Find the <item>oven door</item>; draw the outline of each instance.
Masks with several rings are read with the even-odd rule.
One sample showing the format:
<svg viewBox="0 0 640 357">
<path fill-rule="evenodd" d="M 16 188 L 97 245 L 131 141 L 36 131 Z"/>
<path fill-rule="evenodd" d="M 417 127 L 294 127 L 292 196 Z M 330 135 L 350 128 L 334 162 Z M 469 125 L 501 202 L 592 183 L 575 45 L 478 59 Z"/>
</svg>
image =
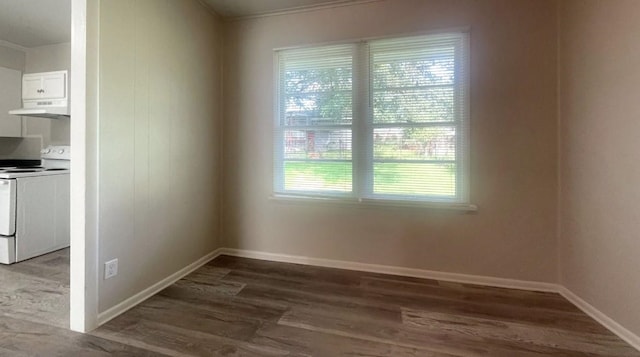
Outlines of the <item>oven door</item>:
<svg viewBox="0 0 640 357">
<path fill-rule="evenodd" d="M 10 179 L 0 179 L 0 236 L 13 236 L 15 233 L 16 222 L 15 218 L 16 210 L 16 180 Z"/>
</svg>

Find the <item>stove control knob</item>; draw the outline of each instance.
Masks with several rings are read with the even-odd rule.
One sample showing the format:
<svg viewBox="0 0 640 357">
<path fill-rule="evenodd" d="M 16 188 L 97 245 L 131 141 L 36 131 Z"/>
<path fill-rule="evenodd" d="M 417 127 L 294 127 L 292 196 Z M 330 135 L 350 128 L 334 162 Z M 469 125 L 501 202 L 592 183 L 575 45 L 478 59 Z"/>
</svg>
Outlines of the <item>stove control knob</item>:
<svg viewBox="0 0 640 357">
<path fill-rule="evenodd" d="M 42 149 L 41 152 L 43 154 L 47 154 L 51 152 L 51 150 L 49 149 Z"/>
<path fill-rule="evenodd" d="M 64 153 L 64 149 L 62 149 L 58 150 L 59 155 L 60 154 L 63 154 Z"/>
</svg>

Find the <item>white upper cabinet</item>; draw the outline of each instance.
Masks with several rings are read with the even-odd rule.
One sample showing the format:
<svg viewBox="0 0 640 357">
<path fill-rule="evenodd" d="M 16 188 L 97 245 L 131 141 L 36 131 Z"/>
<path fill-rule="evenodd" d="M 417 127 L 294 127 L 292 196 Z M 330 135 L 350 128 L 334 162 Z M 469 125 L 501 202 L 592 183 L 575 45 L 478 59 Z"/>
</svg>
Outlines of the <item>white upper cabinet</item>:
<svg viewBox="0 0 640 357">
<path fill-rule="evenodd" d="M 0 137 L 22 137 L 22 118 L 8 113 L 9 110 L 17 109 L 21 107 L 21 89 L 22 73 L 16 70 L 0 67 Z"/>
<path fill-rule="evenodd" d="M 28 99 L 37 99 L 41 98 L 42 84 L 42 77 L 38 76 L 30 75 L 25 75 L 23 79 L 22 86 L 23 84 L 22 90 L 22 94 L 23 98 Z"/>
<path fill-rule="evenodd" d="M 26 101 L 30 100 L 53 99 L 61 99 L 66 98 L 66 91 L 67 71 L 57 71 L 55 72 L 50 72 L 29 74 L 25 74 L 23 78 L 22 99 Z"/>
</svg>

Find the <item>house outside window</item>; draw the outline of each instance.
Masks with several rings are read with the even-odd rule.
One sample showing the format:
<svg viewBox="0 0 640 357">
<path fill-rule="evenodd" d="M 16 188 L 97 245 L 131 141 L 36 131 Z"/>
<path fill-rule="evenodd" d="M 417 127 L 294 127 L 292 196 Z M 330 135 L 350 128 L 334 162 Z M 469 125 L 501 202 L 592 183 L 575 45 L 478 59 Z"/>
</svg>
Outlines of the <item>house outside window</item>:
<svg viewBox="0 0 640 357">
<path fill-rule="evenodd" d="M 395 201 L 464 204 L 469 202 L 469 109 L 468 33 L 445 33 L 432 35 L 365 41 L 356 43 L 276 51 L 277 69 L 276 120 L 274 134 L 274 195 L 279 196 L 335 198 L 382 202 Z"/>
</svg>

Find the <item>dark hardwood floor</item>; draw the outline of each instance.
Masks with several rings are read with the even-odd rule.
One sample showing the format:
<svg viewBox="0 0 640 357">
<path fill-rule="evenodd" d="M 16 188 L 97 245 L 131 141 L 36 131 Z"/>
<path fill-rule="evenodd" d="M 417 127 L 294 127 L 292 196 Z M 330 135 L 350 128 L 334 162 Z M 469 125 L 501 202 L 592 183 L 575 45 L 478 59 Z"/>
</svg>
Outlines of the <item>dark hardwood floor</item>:
<svg viewBox="0 0 640 357">
<path fill-rule="evenodd" d="M 418 356 L 441 357 L 465 356 L 530 357 L 539 356 L 640 357 L 639 353 L 557 294 L 522 291 L 314 267 L 221 256 L 143 303 L 87 335 L 69 332 L 54 319 L 41 319 L 4 309 L 9 288 L 3 288 L 0 306 L 0 356 L 157 356 Z M 25 266 L 0 269 L 1 280 L 9 270 L 29 276 L 48 267 L 44 260 Z M 69 283 L 60 276 L 58 282 L 62 287 Z M 30 306 L 37 308 L 38 304 L 35 298 Z"/>
</svg>

